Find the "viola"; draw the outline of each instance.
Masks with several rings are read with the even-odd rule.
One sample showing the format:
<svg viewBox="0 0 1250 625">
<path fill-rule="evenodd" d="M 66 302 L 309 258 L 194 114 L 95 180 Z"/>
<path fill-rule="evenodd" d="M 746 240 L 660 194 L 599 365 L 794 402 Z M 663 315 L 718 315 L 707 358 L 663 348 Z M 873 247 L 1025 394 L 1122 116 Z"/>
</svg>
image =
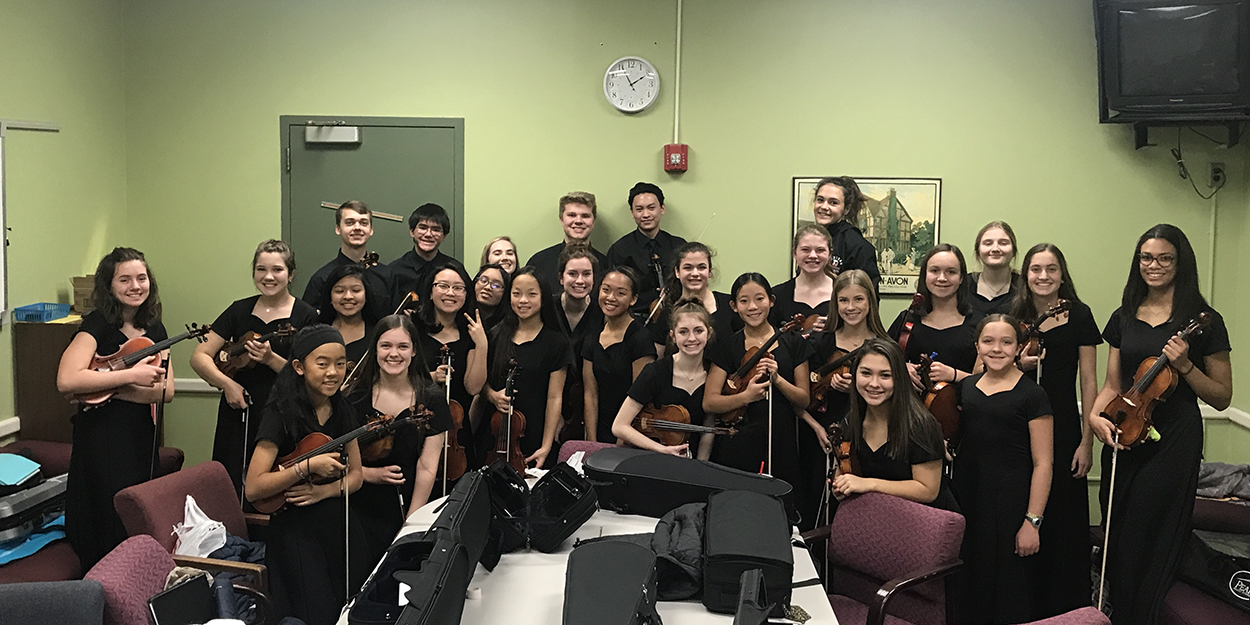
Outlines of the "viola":
<svg viewBox="0 0 1250 625">
<path fill-rule="evenodd" d="M 812 385 L 811 398 L 808 408 L 809 413 L 825 412 L 827 396 L 832 387 L 832 381 L 835 376 L 850 374 L 852 364 L 861 351 L 860 348 L 849 352 L 841 349 L 835 349 L 824 365 L 809 373 L 810 381 Z"/>
<path fill-rule="evenodd" d="M 931 381 L 930 371 L 937 353 L 921 355 L 918 374 L 922 381 L 924 388 L 921 392 L 924 405 L 937 420 L 942 430 L 942 436 L 944 440 L 953 440 L 958 431 L 960 413 L 956 386 L 952 383 Z"/>
<path fill-rule="evenodd" d="M 411 411 L 406 410 L 398 416 L 384 415 L 333 440 L 323 433 L 315 432 L 304 437 L 292 452 L 277 459 L 271 471 L 277 471 L 288 468 L 313 457 L 327 453 L 338 452 L 341 463 L 346 467 L 349 462 L 347 446 L 352 440 L 361 439 L 367 435 L 371 438 L 383 436 L 395 428 L 407 423 L 413 423 L 427 430 L 430 417 L 432 413 L 423 407 L 419 407 L 417 411 L 421 416 L 415 417 Z M 251 502 L 260 513 L 269 514 L 276 512 L 285 506 L 285 492 L 280 493 Z M 326 478 L 310 478 L 310 484 L 325 484 L 337 481 L 343 477 L 342 473 Z"/>
<path fill-rule="evenodd" d="M 719 435 L 734 436 L 738 432 L 734 427 L 713 427 L 691 424 L 688 409 L 679 405 L 666 405 L 659 408 L 646 406 L 633 421 L 633 426 L 645 436 L 667 446 L 676 446 L 687 442 L 691 433 L 708 433 Z"/>
<path fill-rule="evenodd" d="M 1128 391 L 1117 396 L 1104 407 L 1100 414 L 1111 422 L 1120 430 L 1119 443 L 1131 449 L 1148 440 L 1159 438 L 1152 424 L 1153 411 L 1157 405 L 1171 395 L 1179 381 L 1179 374 L 1170 364 L 1168 357 L 1162 353 L 1157 357 L 1149 357 L 1143 360 L 1135 372 L 1133 385 Z M 1186 340 L 1193 335 L 1199 334 L 1213 321 L 1210 312 L 1202 312 L 1179 333 L 1180 340 Z"/>
<path fill-rule="evenodd" d="M 1030 324 L 1022 326 L 1022 333 L 1027 338 L 1021 353 L 1028 356 L 1038 356 L 1041 352 L 1041 337 L 1040 326 L 1048 319 L 1070 311 L 1071 305 L 1068 300 L 1060 299 L 1057 304 L 1049 308 L 1038 316 L 1036 320 Z"/>
<path fill-rule="evenodd" d="M 924 313 L 925 296 L 918 292 L 913 295 L 912 301 L 907 310 L 907 316 L 897 341 L 902 351 L 906 353 L 907 346 L 913 329 L 916 323 L 920 321 Z"/>
<path fill-rule="evenodd" d="M 859 473 L 858 461 L 853 456 L 851 442 L 847 439 L 844 425 L 840 422 L 833 422 L 826 430 L 836 461 L 831 467 L 829 478 L 831 479 L 838 474 L 854 475 Z"/>
<path fill-rule="evenodd" d="M 761 377 L 754 371 L 760 360 L 766 357 L 771 359 L 770 349 L 773 345 L 783 334 L 793 331 L 801 326 L 803 319 L 802 314 L 797 314 L 776 332 L 762 346 L 749 348 L 744 355 L 740 367 L 727 377 L 722 390 L 723 395 L 733 395 L 743 392 L 751 382 Z M 737 425 L 744 418 L 746 406 L 742 406 L 720 415 L 720 422 L 730 425 Z"/>
<path fill-rule="evenodd" d="M 503 458 L 516 470 L 523 473 L 526 467 L 525 456 L 520 448 L 519 439 L 524 434 L 526 423 L 524 415 L 515 409 L 515 378 L 521 369 L 514 359 L 509 362 L 509 367 L 504 392 L 509 399 L 509 406 L 506 412 L 496 410 L 491 418 L 491 433 L 495 442 L 490 451 L 486 453 L 485 461 L 488 465 Z"/>
<path fill-rule="evenodd" d="M 155 343 L 144 335 L 126 341 L 115 353 L 105 356 L 94 355 L 88 369 L 96 371 L 118 371 L 130 368 L 150 357 L 158 354 L 175 344 L 190 338 L 195 338 L 201 342 L 205 341 L 205 336 L 211 329 L 210 325 L 199 326 L 193 323 L 186 326 L 187 331 L 174 337 Z M 81 403 L 86 410 L 106 404 L 124 385 L 113 388 L 87 393 L 75 394 L 74 399 Z"/>
<path fill-rule="evenodd" d="M 441 347 L 441 360 L 443 365 L 447 366 L 448 376 L 445 381 L 445 396 L 452 418 L 452 425 L 446 436 L 443 460 L 444 494 L 446 494 L 446 481 L 459 479 L 467 470 L 468 463 L 465 449 L 460 440 L 465 415 L 463 406 L 451 399 L 450 387 L 451 383 L 451 352 L 449 346 L 445 345 Z"/>
<path fill-rule="evenodd" d="M 250 340 L 265 343 L 275 338 L 295 335 L 296 331 L 292 324 L 282 324 L 277 330 L 262 335 L 252 331 L 245 333 L 238 341 L 226 343 L 216 356 L 214 363 L 221 372 L 231 378 L 239 371 L 251 368 L 257 363 L 248 356 L 246 345 Z"/>
</svg>

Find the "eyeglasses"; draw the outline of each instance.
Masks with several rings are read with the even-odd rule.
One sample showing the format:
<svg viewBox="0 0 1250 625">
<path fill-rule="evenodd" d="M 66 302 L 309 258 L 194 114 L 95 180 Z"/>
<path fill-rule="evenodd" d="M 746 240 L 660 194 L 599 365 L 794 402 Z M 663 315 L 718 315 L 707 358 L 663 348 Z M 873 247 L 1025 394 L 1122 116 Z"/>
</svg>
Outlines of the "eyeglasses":
<svg viewBox="0 0 1250 625">
<path fill-rule="evenodd" d="M 437 282 L 432 285 L 435 289 L 443 292 L 462 293 L 466 292 L 466 287 L 462 284 L 454 284 L 443 282 Z"/>
<path fill-rule="evenodd" d="M 477 280 L 476 283 L 481 286 L 488 288 L 493 291 L 497 291 L 503 289 L 503 284 L 499 282 L 495 282 L 488 279 L 489 278 L 482 277 Z"/>
<path fill-rule="evenodd" d="M 413 229 L 420 233 L 425 233 L 427 232 L 435 234 L 443 234 L 443 229 L 439 226 L 420 223 Z"/>
<path fill-rule="evenodd" d="M 1146 267 L 1155 262 L 1162 268 L 1167 268 L 1173 266 L 1176 261 L 1176 256 L 1171 254 L 1163 254 L 1158 256 L 1154 256 L 1150 254 L 1140 253 L 1136 256 L 1141 267 Z"/>
</svg>

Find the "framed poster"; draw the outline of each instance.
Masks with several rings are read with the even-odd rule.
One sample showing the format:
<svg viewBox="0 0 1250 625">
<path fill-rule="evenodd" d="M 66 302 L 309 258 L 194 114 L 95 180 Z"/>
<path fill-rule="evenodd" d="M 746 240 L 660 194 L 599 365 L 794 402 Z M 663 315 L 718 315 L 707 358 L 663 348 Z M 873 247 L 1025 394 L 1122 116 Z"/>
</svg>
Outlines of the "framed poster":
<svg viewBox="0 0 1250 625">
<path fill-rule="evenodd" d="M 919 277 L 919 261 L 940 239 L 941 178 L 900 178 L 854 177 L 866 200 L 857 217 L 857 224 L 864 237 L 876 249 L 878 266 L 881 276 L 881 296 L 909 296 L 916 291 L 916 281 Z M 814 222 L 813 206 L 816 184 L 822 177 L 793 177 L 792 182 L 793 217 L 792 236 L 803 225 Z"/>
</svg>

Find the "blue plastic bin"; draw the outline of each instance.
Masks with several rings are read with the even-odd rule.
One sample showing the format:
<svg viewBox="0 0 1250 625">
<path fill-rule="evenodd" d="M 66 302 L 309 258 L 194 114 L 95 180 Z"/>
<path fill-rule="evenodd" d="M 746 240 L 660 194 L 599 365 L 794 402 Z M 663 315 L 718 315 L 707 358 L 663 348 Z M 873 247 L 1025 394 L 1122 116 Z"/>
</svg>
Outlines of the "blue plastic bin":
<svg viewBox="0 0 1250 625">
<path fill-rule="evenodd" d="M 13 312 L 15 321 L 22 322 L 46 322 L 65 317 L 69 315 L 71 305 L 67 303 L 37 303 L 15 308 Z"/>
</svg>

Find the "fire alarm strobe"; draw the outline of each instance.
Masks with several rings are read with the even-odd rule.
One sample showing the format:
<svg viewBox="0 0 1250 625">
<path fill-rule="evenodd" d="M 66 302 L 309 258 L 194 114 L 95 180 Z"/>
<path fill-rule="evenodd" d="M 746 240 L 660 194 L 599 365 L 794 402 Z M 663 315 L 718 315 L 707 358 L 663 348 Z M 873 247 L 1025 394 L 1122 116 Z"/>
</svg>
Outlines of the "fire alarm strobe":
<svg viewBox="0 0 1250 625">
<path fill-rule="evenodd" d="M 671 172 L 685 172 L 688 168 L 688 145 L 684 144 L 669 144 L 664 147 L 664 170 Z"/>
</svg>

